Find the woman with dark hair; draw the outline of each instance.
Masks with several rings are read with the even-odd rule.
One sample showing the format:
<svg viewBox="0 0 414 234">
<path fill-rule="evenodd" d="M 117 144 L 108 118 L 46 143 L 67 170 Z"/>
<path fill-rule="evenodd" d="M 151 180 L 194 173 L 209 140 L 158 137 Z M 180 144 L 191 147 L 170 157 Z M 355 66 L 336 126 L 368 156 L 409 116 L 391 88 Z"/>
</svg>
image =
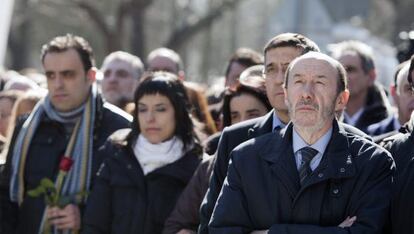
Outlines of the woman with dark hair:
<svg viewBox="0 0 414 234">
<path fill-rule="evenodd" d="M 231 90 L 227 90 L 224 96 L 222 111 L 223 119 L 223 128 L 239 122 L 250 119 L 262 116 L 269 112 L 272 108 L 266 96 L 265 92 L 253 87 L 247 85 L 239 84 L 234 91 Z"/>
<path fill-rule="evenodd" d="M 98 157 L 107 157 L 98 173 L 97 179 L 88 200 L 84 221 L 83 233 L 120 233 L 124 234 L 133 233 L 152 234 L 161 233 L 165 220 L 173 208 L 178 197 L 189 181 L 202 157 L 202 149 L 194 132 L 188 108 L 188 100 L 184 86 L 175 75 L 163 72 L 158 72 L 146 75 L 135 92 L 134 101 L 136 106 L 132 128 L 120 130 L 109 137 L 108 141 L 99 151 Z"/>
</svg>

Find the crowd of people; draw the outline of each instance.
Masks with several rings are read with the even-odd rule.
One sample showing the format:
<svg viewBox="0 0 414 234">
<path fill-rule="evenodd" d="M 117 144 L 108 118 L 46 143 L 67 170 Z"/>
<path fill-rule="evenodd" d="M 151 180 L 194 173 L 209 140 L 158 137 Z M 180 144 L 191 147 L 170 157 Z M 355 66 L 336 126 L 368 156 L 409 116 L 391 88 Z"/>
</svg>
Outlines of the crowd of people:
<svg viewBox="0 0 414 234">
<path fill-rule="evenodd" d="M 331 233 L 414 234 L 413 170 L 414 140 L 414 56 L 397 67 L 389 90 L 376 81 L 376 70 L 372 49 L 361 41 L 344 41 L 336 44 L 329 55 L 321 52 L 317 44 L 305 36 L 295 33 L 282 33 L 270 39 L 264 47 L 262 54 L 249 48 L 240 48 L 228 59 L 223 81 L 211 87 L 190 81 L 179 54 L 169 48 L 159 48 L 150 52 L 145 60 L 124 51 L 117 51 L 107 55 L 98 70 L 90 43 L 82 37 L 70 34 L 53 38 L 41 48 L 42 74 L 32 70 L 2 72 L 0 76 L 0 234 L 61 233 L 141 233 L 145 234 L 270 233 L 280 234 Z"/>
</svg>

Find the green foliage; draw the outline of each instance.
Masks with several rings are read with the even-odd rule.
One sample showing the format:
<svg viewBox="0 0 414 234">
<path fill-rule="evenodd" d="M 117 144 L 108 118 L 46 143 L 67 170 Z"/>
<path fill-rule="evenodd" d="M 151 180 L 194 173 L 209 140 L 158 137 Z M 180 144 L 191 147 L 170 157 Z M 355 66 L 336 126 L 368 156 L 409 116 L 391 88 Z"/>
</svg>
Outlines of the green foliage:
<svg viewBox="0 0 414 234">
<path fill-rule="evenodd" d="M 39 197 L 43 196 L 46 204 L 49 206 L 57 206 L 61 208 L 62 208 L 69 204 L 77 204 L 81 203 L 83 199 L 87 196 L 87 192 L 79 192 L 75 194 L 67 196 L 59 196 L 58 192 L 57 192 L 54 184 L 49 178 L 45 178 L 41 180 L 39 185 L 34 189 L 30 190 L 27 192 L 28 196 L 33 197 Z"/>
</svg>

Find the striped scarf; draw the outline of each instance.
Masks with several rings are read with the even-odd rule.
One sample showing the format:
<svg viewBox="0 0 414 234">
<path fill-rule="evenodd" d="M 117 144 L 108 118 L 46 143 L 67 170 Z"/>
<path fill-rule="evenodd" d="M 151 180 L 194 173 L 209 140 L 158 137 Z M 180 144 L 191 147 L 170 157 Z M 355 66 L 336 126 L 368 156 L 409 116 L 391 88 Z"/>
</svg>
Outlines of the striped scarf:
<svg viewBox="0 0 414 234">
<path fill-rule="evenodd" d="M 62 114 L 55 111 L 48 96 L 37 104 L 28 118 L 24 123 L 17 137 L 13 150 L 11 179 L 10 190 L 10 197 L 12 201 L 17 202 L 20 206 L 23 201 L 25 192 L 24 183 L 24 177 L 25 165 L 30 144 L 33 137 L 38 126 L 45 114 L 51 119 L 66 124 L 71 124 L 76 123 L 65 151 L 65 155 L 73 159 L 73 166 L 65 177 L 62 188 L 60 192 L 60 196 L 67 196 L 82 192 L 89 191 L 90 186 L 92 159 L 93 130 L 95 115 L 97 92 L 96 86 L 92 84 L 91 94 L 83 106 L 69 113 Z M 46 217 L 45 211 L 43 217 L 40 227 L 39 233 L 42 232 Z M 80 201 L 75 201 L 79 203 L 86 201 L 86 196 Z"/>
</svg>

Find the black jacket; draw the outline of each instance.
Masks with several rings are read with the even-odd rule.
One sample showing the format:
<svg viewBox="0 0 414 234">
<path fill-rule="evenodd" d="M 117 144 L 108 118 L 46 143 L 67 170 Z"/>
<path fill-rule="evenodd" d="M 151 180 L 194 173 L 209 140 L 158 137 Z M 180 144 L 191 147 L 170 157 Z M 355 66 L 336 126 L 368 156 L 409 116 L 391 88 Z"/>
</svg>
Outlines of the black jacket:
<svg viewBox="0 0 414 234">
<path fill-rule="evenodd" d="M 195 147 L 194 150 L 190 151 L 177 161 L 155 170 L 146 175 L 144 175 L 140 165 L 133 152 L 131 145 L 131 141 L 126 142 L 126 137 L 130 129 L 118 130 L 98 153 L 100 155 L 106 155 L 107 158 L 99 171 L 96 181 L 89 198 L 83 222 L 84 227 L 82 233 L 87 234 L 97 233 L 142 234 L 154 234 L 161 233 L 165 221 L 172 210 L 179 196 L 189 181 L 202 158 L 202 154 L 201 147 Z"/>
<path fill-rule="evenodd" d="M 281 234 L 296 233 L 316 233 L 320 234 L 345 233 L 365 233 L 376 234 L 381 233 L 388 214 L 391 196 L 392 174 L 394 164 L 392 158 L 386 150 L 368 140 L 346 133 L 344 129 L 337 125 L 335 120 L 333 128 L 333 134 L 319 165 L 306 181 L 304 185 L 300 186 L 298 172 L 294 158 L 292 143 L 292 124 L 279 133 L 270 133 L 258 138 L 246 142 L 236 148 L 232 153 L 232 160 L 229 166 L 227 178 L 213 213 L 209 226 L 210 233 L 249 233 L 254 230 L 264 230 L 269 229 L 269 233 Z M 337 226 L 348 217 L 357 216 L 357 220 L 351 227 L 343 229 Z"/>
<path fill-rule="evenodd" d="M 200 209 L 200 224 L 198 232 L 201 234 L 207 234 L 208 232 L 207 225 L 209 221 L 224 180 L 227 174 L 227 170 L 231 151 L 237 146 L 243 142 L 248 140 L 272 132 L 273 116 L 274 110 L 264 116 L 254 119 L 245 121 L 231 126 L 224 129 L 220 139 L 218 148 L 215 154 L 215 163 L 212 175 L 211 175 L 209 188 L 204 199 Z M 340 123 L 348 134 L 354 134 L 362 136 L 368 139 L 371 139 L 366 134 L 352 126 Z"/>
<path fill-rule="evenodd" d="M 47 177 L 54 180 L 57 176 L 59 164 L 61 157 L 64 153 L 68 142 L 64 127 L 61 123 L 49 119 L 45 116 L 40 123 L 31 142 L 28 153 L 26 163 L 24 180 L 26 191 L 34 188 L 39 185 L 41 179 Z M 39 226 L 45 206 L 44 202 L 42 197 L 36 198 L 25 196 L 20 207 L 9 200 L 9 187 L 11 164 L 12 150 L 9 150 L 5 167 L 0 179 L 1 191 L 1 211 L 3 218 L 2 222 L 3 233 L 8 233 L 29 234 L 38 232 Z M 119 109 L 107 103 L 103 104 L 100 98 L 98 98 L 94 131 L 92 170 L 94 176 L 104 159 L 95 155 L 99 147 L 103 145 L 109 135 L 117 129 L 129 127 L 130 123 L 130 116 L 123 112 Z M 23 121 L 16 126 L 12 139 L 11 147 L 13 147 L 18 133 L 23 123 Z"/>
<path fill-rule="evenodd" d="M 394 115 L 392 115 L 387 118 L 377 123 L 369 125 L 367 128 L 367 133 L 371 136 L 377 136 L 389 133 L 390 132 L 398 132 L 399 128 L 399 127 L 396 128 L 397 122 L 399 126 L 399 121 L 397 117 Z"/>
<path fill-rule="evenodd" d="M 400 133 L 394 136 L 385 139 L 383 143 L 385 148 L 388 149 L 394 158 L 397 166 L 396 182 L 393 199 L 391 207 L 391 225 L 393 234 L 398 234 L 402 233 L 407 234 L 414 234 L 414 204 L 413 200 L 414 194 L 414 134 L 413 129 L 414 123 L 414 119 L 412 116 L 410 120 L 404 127 L 405 133 Z"/>
<path fill-rule="evenodd" d="M 171 214 L 166 221 L 164 227 L 163 234 L 175 234 L 181 230 L 186 229 L 196 231 L 198 227 L 200 222 L 199 213 L 199 208 L 202 202 L 204 196 L 208 188 L 209 184 L 209 179 L 211 175 L 212 171 L 213 163 L 213 157 L 209 155 L 208 157 L 205 157 L 198 167 L 196 171 L 190 181 L 177 201 L 174 209 Z"/>
<path fill-rule="evenodd" d="M 392 112 L 390 105 L 383 87 L 376 83 L 369 88 L 363 113 L 361 115 L 354 126 L 362 131 L 367 132 L 367 127 L 372 124 L 379 122 L 385 119 L 390 116 Z"/>
</svg>

